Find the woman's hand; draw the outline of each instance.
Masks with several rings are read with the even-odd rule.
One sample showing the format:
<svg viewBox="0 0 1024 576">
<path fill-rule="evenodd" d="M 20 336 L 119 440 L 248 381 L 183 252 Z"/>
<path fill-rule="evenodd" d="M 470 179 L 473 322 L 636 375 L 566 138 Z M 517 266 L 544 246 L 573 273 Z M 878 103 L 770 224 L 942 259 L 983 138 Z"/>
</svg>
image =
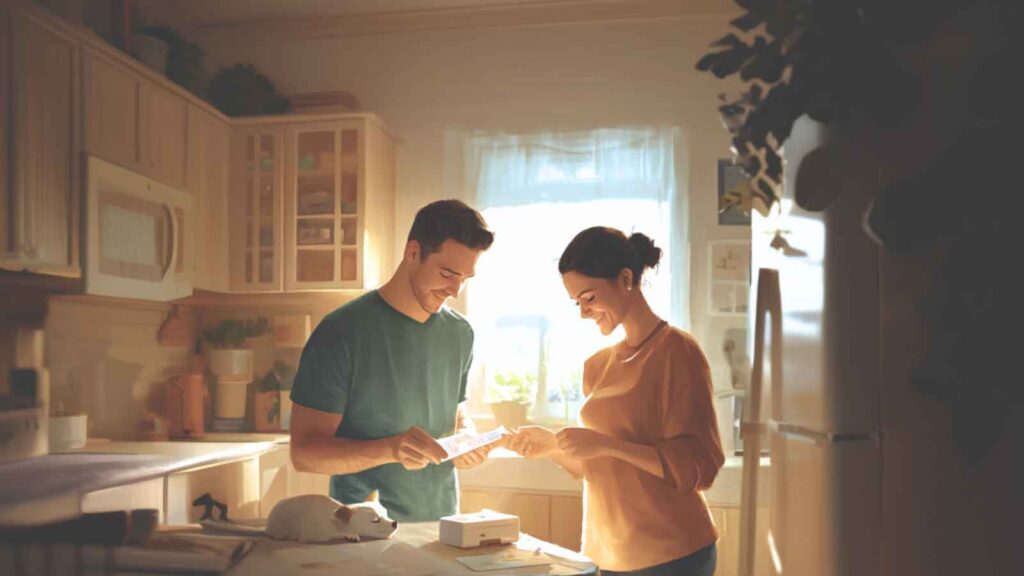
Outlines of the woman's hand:
<svg viewBox="0 0 1024 576">
<path fill-rule="evenodd" d="M 545 428 L 538 426 L 523 426 L 518 428 L 508 442 L 508 449 L 512 450 L 526 458 L 540 458 L 549 456 L 558 449 L 558 445 L 555 433 Z"/>
<path fill-rule="evenodd" d="M 560 430 L 556 435 L 557 445 L 560 450 L 570 457 L 582 460 L 611 455 L 616 439 L 610 436 L 586 428 L 576 427 L 568 427 Z"/>
</svg>

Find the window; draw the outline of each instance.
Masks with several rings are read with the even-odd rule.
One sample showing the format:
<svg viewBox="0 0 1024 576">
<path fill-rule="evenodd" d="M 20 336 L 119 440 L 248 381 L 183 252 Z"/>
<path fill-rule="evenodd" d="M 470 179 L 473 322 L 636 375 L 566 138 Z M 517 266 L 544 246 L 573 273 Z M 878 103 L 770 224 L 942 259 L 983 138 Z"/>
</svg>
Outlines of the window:
<svg viewBox="0 0 1024 576">
<path fill-rule="evenodd" d="M 596 224 L 649 234 L 664 251 L 660 268 L 645 273 L 644 290 L 654 310 L 678 325 L 685 321 L 685 298 L 681 288 L 686 266 L 679 266 L 679 253 L 685 254 L 684 233 L 675 184 L 674 160 L 678 131 L 670 129 L 621 129 L 522 136 L 480 134 L 467 137 L 464 147 L 466 170 L 464 182 L 496 236 L 495 244 L 478 262 L 477 274 L 466 293 L 466 310 L 476 333 L 476 375 L 469 391 L 473 413 L 488 413 L 487 403 L 505 400 L 530 400 L 529 420 L 556 426 L 574 422 L 581 403 L 582 361 L 595 352 L 623 338 L 620 330 L 605 338 L 591 321 L 584 321 L 562 285 L 556 264 L 563 249 L 578 232 Z"/>
</svg>

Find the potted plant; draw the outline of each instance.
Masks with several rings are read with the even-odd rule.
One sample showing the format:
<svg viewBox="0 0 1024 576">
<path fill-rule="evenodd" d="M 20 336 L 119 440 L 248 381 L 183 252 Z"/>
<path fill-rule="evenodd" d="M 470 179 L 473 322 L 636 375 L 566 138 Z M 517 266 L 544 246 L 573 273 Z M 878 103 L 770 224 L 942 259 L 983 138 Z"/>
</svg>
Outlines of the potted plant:
<svg viewBox="0 0 1024 576">
<path fill-rule="evenodd" d="M 518 427 L 526 423 L 526 416 L 536 394 L 537 376 L 532 373 L 523 374 L 513 371 L 504 371 L 496 374 L 493 381 L 487 388 L 485 395 L 485 403 L 489 404 L 497 423 L 511 429 Z"/>
<path fill-rule="evenodd" d="M 208 87 L 208 95 L 211 103 L 228 116 L 245 116 L 286 113 L 291 109 L 288 99 L 277 92 L 272 82 L 264 75 L 258 72 L 253 65 L 240 63 L 227 68 L 221 68 L 212 78 Z"/>
<path fill-rule="evenodd" d="M 264 317 L 243 320 L 227 319 L 214 326 L 203 331 L 203 338 L 207 345 L 206 354 L 210 371 L 216 378 L 215 415 L 220 418 L 242 418 L 245 414 L 245 401 L 247 384 L 252 381 L 252 350 L 242 348 L 245 340 L 270 332 L 270 324 L 268 319 Z"/>
<path fill-rule="evenodd" d="M 826 126 L 838 123 L 855 112 L 879 126 L 893 126 L 907 117 L 920 101 L 918 83 L 893 54 L 893 45 L 915 33 L 914 28 L 935 15 L 905 14 L 908 7 L 860 0 L 841 2 L 774 0 L 735 0 L 744 13 L 730 22 L 734 30 L 710 45 L 716 50 L 703 56 L 696 65 L 698 70 L 707 71 L 722 79 L 737 73 L 746 86 L 739 96 L 730 100 L 722 93 L 719 109 L 723 123 L 732 136 L 732 153 L 751 181 L 744 191 L 746 198 L 733 198 L 733 203 L 751 207 L 766 215 L 779 196 L 782 182 L 781 149 L 798 117 L 805 115 Z M 822 210 L 828 202 L 805 202 L 798 190 L 796 201 L 805 209 Z"/>
<path fill-rule="evenodd" d="M 286 429 L 290 421 L 291 402 L 288 396 L 290 392 L 295 373 L 295 368 L 289 364 L 277 360 L 274 365 L 258 383 L 258 390 L 254 398 L 254 427 L 256 431 L 267 432 Z M 287 419 L 285 413 L 287 409 Z"/>
</svg>

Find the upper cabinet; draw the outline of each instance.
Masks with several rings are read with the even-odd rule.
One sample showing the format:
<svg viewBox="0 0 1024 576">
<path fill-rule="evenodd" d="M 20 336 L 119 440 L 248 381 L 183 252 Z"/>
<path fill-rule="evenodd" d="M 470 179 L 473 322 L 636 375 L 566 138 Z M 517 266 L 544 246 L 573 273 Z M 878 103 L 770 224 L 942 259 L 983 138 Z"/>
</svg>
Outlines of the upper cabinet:
<svg viewBox="0 0 1024 576">
<path fill-rule="evenodd" d="M 277 125 L 253 125 L 235 128 L 231 140 L 231 168 L 229 202 L 229 289 L 238 292 L 280 292 L 283 288 L 283 252 L 282 235 L 283 219 L 284 127 Z"/>
<path fill-rule="evenodd" d="M 224 292 L 228 291 L 228 229 L 227 224 L 230 127 L 226 121 L 190 103 L 188 110 L 188 141 L 187 188 L 193 196 L 195 211 L 194 243 L 196 248 L 195 252 L 193 282 L 194 287 L 211 291 Z"/>
<path fill-rule="evenodd" d="M 0 267 L 12 270 L 23 270 L 75 277 L 81 274 L 79 263 L 79 191 L 80 181 L 78 112 L 80 48 L 77 40 L 63 29 L 33 15 L 0 7 L 0 135 L 0 217 Z"/>
<path fill-rule="evenodd" d="M 109 58 L 98 49 L 86 47 L 84 59 L 84 80 L 85 144 L 87 152 L 179 189 L 186 188 L 188 104 L 185 98 L 152 80 L 143 77 L 128 67 Z"/>
<path fill-rule="evenodd" d="M 279 117 L 265 121 L 247 120 L 233 138 L 231 233 L 231 289 L 242 291 L 293 291 L 335 289 L 359 289 L 377 286 L 388 271 L 393 244 L 394 184 L 394 153 L 392 140 L 372 114 L 308 116 L 301 121 L 286 121 Z"/>
</svg>

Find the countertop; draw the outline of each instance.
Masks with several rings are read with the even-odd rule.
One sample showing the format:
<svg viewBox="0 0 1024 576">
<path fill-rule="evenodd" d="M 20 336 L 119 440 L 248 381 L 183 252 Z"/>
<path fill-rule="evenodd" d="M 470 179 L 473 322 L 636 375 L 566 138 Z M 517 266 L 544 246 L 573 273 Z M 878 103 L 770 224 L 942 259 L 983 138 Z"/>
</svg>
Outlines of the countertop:
<svg viewBox="0 0 1024 576">
<path fill-rule="evenodd" d="M 478 467 L 459 471 L 460 488 L 467 489 L 554 492 L 577 495 L 582 493 L 583 484 L 549 459 L 525 459 L 510 451 L 498 448 L 492 451 L 488 460 Z M 739 507 L 742 483 L 742 456 L 733 456 L 727 458 L 712 487 L 703 493 L 710 507 Z M 768 470 L 770 465 L 769 457 L 761 457 L 758 488 L 758 502 L 768 505 L 771 493 Z"/>
<path fill-rule="evenodd" d="M 0 525 L 50 522 L 74 517 L 79 514 L 83 495 L 103 489 L 145 481 L 192 469 L 245 459 L 265 453 L 288 440 L 288 434 L 267 435 L 211 434 L 202 440 L 145 442 L 93 440 L 82 448 L 0 465 Z M 247 438 L 252 441 L 238 441 Z"/>
<path fill-rule="evenodd" d="M 441 544 L 438 540 L 438 522 L 402 524 L 391 539 L 339 544 L 303 544 L 258 538 L 254 547 L 243 559 L 225 574 L 253 576 L 289 574 L 345 574 L 351 576 L 436 576 L 485 575 L 489 576 L 520 575 L 561 575 L 594 574 L 596 568 L 585 557 L 550 543 L 522 534 L 515 546 L 525 550 L 539 550 L 565 563 L 506 570 L 491 570 L 484 572 L 474 572 L 457 561 L 457 557 L 493 554 L 509 549 L 513 545 L 461 549 Z"/>
</svg>

